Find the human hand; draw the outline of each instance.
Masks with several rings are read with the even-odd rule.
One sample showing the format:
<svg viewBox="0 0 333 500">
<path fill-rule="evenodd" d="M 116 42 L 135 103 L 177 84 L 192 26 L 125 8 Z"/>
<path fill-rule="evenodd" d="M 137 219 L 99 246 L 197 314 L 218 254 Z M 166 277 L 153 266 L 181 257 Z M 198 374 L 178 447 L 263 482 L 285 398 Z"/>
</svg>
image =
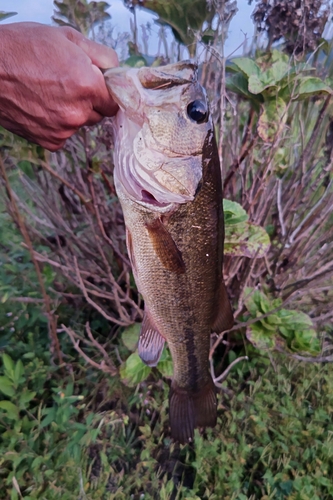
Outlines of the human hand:
<svg viewBox="0 0 333 500">
<path fill-rule="evenodd" d="M 111 97 L 106 87 L 103 75 L 99 68 L 105 69 L 119 65 L 116 53 L 110 48 L 87 39 L 80 33 L 70 27 L 52 27 L 36 23 L 13 23 L 0 26 L 0 125 L 13 132 L 52 151 L 62 147 L 66 140 L 83 125 L 92 125 L 98 122 L 105 116 L 113 116 L 117 111 L 118 107 Z"/>
</svg>

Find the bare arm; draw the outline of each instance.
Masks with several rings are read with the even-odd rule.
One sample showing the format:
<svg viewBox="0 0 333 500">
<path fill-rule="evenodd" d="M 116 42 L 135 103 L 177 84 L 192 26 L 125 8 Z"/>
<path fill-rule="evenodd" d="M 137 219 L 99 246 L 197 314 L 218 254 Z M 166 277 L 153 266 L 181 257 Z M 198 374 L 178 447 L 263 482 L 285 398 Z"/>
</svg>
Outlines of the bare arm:
<svg viewBox="0 0 333 500">
<path fill-rule="evenodd" d="M 112 116 L 117 112 L 117 106 L 111 98 L 106 88 L 103 75 L 99 68 L 107 68 L 119 65 L 117 55 L 112 49 L 89 40 L 72 28 L 62 27 L 51 27 L 36 23 L 14 23 L 0 26 L 0 125 L 15 133 L 52 151 L 61 147 L 67 139 L 82 126 L 95 124 L 105 116 Z"/>
</svg>

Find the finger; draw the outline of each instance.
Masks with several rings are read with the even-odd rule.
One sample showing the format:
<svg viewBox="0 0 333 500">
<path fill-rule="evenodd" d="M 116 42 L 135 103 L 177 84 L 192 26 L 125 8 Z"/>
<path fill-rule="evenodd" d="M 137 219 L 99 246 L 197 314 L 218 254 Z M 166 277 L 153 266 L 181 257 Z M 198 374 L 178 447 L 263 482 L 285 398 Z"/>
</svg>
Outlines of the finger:
<svg viewBox="0 0 333 500">
<path fill-rule="evenodd" d="M 39 141 L 39 145 L 52 152 L 54 152 L 63 147 L 66 141 L 67 140 L 55 141 L 53 142 L 49 141 L 45 141 L 41 140 L 43 141 Z"/>
<path fill-rule="evenodd" d="M 93 110 L 92 110 L 89 116 L 84 125 L 90 126 L 94 125 L 99 122 L 104 118 L 104 116 L 97 112 Z"/>
<path fill-rule="evenodd" d="M 65 27 L 64 26 L 63 30 L 67 38 L 74 43 L 84 51 L 88 56 L 91 60 L 93 64 L 100 68 L 104 69 L 114 67 L 119 65 L 118 57 L 115 51 L 111 48 L 101 44 L 95 42 L 90 40 L 77 31 L 71 28 Z"/>
<path fill-rule="evenodd" d="M 94 92 L 93 101 L 93 109 L 98 113 L 104 116 L 114 116 L 118 110 L 118 106 L 112 98 L 106 86 L 103 74 L 101 72 L 97 67 L 93 65 L 92 68 L 95 74 L 96 78 L 96 85 L 95 83 L 96 92 Z"/>
</svg>

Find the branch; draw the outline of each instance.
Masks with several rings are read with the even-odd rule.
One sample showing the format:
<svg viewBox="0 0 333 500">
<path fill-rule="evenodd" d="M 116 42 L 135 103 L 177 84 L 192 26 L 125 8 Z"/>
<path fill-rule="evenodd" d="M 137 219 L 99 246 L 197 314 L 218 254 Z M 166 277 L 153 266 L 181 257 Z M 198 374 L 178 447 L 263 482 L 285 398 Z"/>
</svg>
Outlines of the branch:
<svg viewBox="0 0 333 500">
<path fill-rule="evenodd" d="M 277 346 L 276 349 L 279 352 L 287 356 L 300 361 L 305 362 L 318 363 L 329 362 L 333 362 L 333 355 L 327 356 L 309 357 L 296 354 L 290 353 L 282 349 L 281 347 Z"/>
<path fill-rule="evenodd" d="M 91 200 L 86 198 L 80 191 L 70 184 L 67 180 L 62 177 L 51 168 L 46 162 L 40 161 L 41 166 L 53 176 L 67 187 L 77 195 L 83 204 L 87 204 L 91 202 Z"/>
<path fill-rule="evenodd" d="M 108 315 L 99 305 L 90 298 L 87 292 L 87 290 L 83 282 L 77 262 L 77 258 L 75 256 L 74 258 L 74 262 L 76 274 L 79 284 L 84 296 L 88 303 L 92 306 L 106 319 L 120 326 L 128 326 L 133 323 L 130 321 L 121 321 L 113 317 Z"/>
<path fill-rule="evenodd" d="M 30 256 L 36 272 L 38 281 L 42 294 L 47 317 L 48 319 L 48 326 L 51 343 L 51 347 L 55 348 L 59 364 L 63 365 L 63 360 L 58 337 L 57 334 L 56 324 L 57 320 L 51 309 L 50 298 L 45 289 L 43 278 L 38 264 L 34 254 L 32 243 L 23 218 L 22 218 L 15 200 L 2 158 L 0 156 L 0 169 L 5 185 L 6 192 L 12 208 L 13 218 L 15 218 L 21 233 L 29 250 Z"/>
<path fill-rule="evenodd" d="M 68 334 L 72 342 L 75 349 L 87 362 L 89 364 L 95 368 L 104 372 L 104 373 L 108 373 L 112 375 L 117 375 L 117 370 L 113 363 L 108 365 L 104 359 L 101 363 L 97 363 L 87 356 L 82 350 L 79 345 L 79 344 L 82 339 L 78 337 L 72 329 L 67 327 L 63 323 L 61 326 L 64 331 Z M 99 349 L 103 347 L 94 340 L 97 344 Z M 108 356 L 107 361 L 109 362 L 111 361 Z"/>
<path fill-rule="evenodd" d="M 249 360 L 248 356 L 243 356 L 236 359 L 231 363 L 230 364 L 223 373 L 216 378 L 212 379 L 214 380 L 214 383 L 220 383 L 224 381 L 231 370 L 235 365 L 244 360 L 248 361 Z"/>
</svg>

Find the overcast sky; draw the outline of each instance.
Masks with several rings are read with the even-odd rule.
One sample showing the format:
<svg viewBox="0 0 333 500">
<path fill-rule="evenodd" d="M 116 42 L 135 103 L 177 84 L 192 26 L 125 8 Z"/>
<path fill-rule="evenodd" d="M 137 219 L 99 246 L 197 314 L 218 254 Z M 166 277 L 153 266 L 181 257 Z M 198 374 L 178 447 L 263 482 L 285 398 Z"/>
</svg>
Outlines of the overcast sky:
<svg viewBox="0 0 333 500">
<path fill-rule="evenodd" d="M 52 24 L 51 17 L 53 13 L 53 0 L 0 0 L 0 10 L 7 12 L 12 11 L 19 13 L 5 22 L 33 21 L 47 24 Z M 231 23 L 229 36 L 225 48 L 225 56 L 230 54 L 244 41 L 244 34 L 247 34 L 250 44 L 253 33 L 253 24 L 250 17 L 254 5 L 249 6 L 247 0 L 238 0 L 238 11 Z M 130 21 L 131 13 L 124 6 L 122 0 L 110 0 L 107 2 L 111 5 L 109 12 L 112 17 L 111 23 L 116 26 L 118 32 L 130 32 Z M 141 8 L 137 15 L 139 25 L 151 22 L 154 17 L 147 11 Z M 158 27 L 153 26 L 153 30 L 158 31 Z"/>
</svg>

